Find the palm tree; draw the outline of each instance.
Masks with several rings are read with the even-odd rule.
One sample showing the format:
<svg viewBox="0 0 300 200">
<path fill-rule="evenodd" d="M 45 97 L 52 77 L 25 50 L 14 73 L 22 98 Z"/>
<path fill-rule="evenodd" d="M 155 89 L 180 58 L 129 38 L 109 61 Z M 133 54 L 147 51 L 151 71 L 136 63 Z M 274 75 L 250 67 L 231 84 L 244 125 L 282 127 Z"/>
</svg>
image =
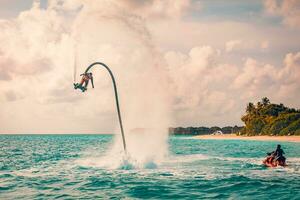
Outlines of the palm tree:
<svg viewBox="0 0 300 200">
<path fill-rule="evenodd" d="M 270 104 L 270 100 L 266 97 L 264 97 L 263 99 L 262 97 L 262 102 L 263 106 L 266 106 Z"/>
<path fill-rule="evenodd" d="M 253 103 L 251 102 L 249 102 L 247 106 L 246 111 L 248 114 L 252 113 L 255 109 L 255 107 Z"/>
</svg>

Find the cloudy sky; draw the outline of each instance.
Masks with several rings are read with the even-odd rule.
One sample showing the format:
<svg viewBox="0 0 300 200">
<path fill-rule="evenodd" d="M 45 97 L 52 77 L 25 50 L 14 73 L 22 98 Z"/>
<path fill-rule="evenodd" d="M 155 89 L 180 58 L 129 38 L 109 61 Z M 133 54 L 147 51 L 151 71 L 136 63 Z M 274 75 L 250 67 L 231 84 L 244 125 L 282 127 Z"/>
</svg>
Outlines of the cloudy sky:
<svg viewBox="0 0 300 200">
<path fill-rule="evenodd" d="M 251 0 L 247 1 L 221 0 L 151 0 L 145 1 L 133 0 L 0 0 L 0 133 L 111 133 L 117 131 L 117 119 L 111 83 L 107 72 L 100 68 L 94 68 L 95 89 L 89 88 L 87 93 L 82 93 L 73 89 L 74 69 L 77 69 L 76 82 L 80 74 L 91 62 L 101 61 L 110 66 L 116 77 L 118 85 L 125 130 L 130 131 L 140 128 L 165 128 L 169 126 L 210 126 L 241 125 L 240 117 L 244 112 L 247 102 L 255 102 L 266 96 L 273 102 L 286 104 L 291 107 L 300 108 L 300 0 Z"/>
</svg>

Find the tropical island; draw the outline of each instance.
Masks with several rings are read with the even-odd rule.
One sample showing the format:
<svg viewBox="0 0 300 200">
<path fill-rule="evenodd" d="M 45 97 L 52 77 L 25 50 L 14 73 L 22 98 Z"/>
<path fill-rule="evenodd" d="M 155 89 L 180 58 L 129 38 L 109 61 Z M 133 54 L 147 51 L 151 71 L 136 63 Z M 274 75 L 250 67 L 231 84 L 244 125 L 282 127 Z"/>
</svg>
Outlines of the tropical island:
<svg viewBox="0 0 300 200">
<path fill-rule="evenodd" d="M 224 135 L 224 134 L 233 136 L 237 135 L 238 136 L 300 136 L 300 110 L 293 108 L 289 108 L 285 106 L 281 103 L 279 104 L 271 103 L 267 97 L 265 97 L 260 101 L 255 104 L 251 102 L 247 104 L 246 113 L 240 119 L 245 123 L 245 126 L 228 126 L 221 128 L 216 126 L 208 128 L 209 127 L 178 127 L 174 128 L 174 127 L 169 128 L 169 134 L 174 135 L 195 135 L 199 136 L 208 135 Z"/>
<path fill-rule="evenodd" d="M 247 106 L 246 113 L 241 119 L 245 124 L 245 127 L 241 130 L 240 135 L 253 136 L 260 135 L 283 136 L 296 135 L 300 135 L 300 110 L 293 108 L 289 108 L 281 104 L 277 104 L 271 103 L 267 97 L 263 97 L 261 101 L 257 102 L 255 106 L 251 101 Z"/>
</svg>

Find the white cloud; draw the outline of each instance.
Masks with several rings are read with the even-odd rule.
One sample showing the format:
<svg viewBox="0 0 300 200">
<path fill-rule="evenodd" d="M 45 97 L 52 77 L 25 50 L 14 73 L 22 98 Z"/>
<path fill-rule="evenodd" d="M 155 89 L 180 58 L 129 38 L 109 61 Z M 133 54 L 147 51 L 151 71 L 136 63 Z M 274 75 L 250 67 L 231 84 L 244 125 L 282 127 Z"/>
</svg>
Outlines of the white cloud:
<svg viewBox="0 0 300 200">
<path fill-rule="evenodd" d="M 265 40 L 260 42 L 259 41 L 247 40 L 248 41 L 238 39 L 236 40 L 230 40 L 225 43 L 225 51 L 229 53 L 230 52 L 234 52 L 234 53 L 238 52 L 238 53 L 245 50 L 251 51 L 249 50 L 256 51 L 259 49 L 263 51 L 267 50 L 269 47 L 269 41 Z"/>
<path fill-rule="evenodd" d="M 269 65 L 264 65 L 259 63 L 255 60 L 251 58 L 247 58 L 245 62 L 244 66 L 241 71 L 241 72 L 234 81 L 233 86 L 233 87 L 238 88 L 243 88 L 248 86 L 252 87 L 256 85 L 261 84 L 265 86 L 267 86 L 268 80 L 273 80 L 275 81 L 277 79 L 276 74 L 275 68 L 273 66 Z M 268 83 L 272 85 L 272 82 Z"/>
<path fill-rule="evenodd" d="M 242 45 L 242 41 L 240 40 L 231 40 L 227 42 L 226 41 L 225 48 L 227 52 L 229 52 L 234 51 L 232 50 L 239 49 Z"/>
<path fill-rule="evenodd" d="M 267 50 L 269 47 L 270 46 L 269 41 L 265 40 L 266 41 L 262 41 L 260 46 L 262 50 Z"/>
<path fill-rule="evenodd" d="M 269 64 L 260 63 L 254 59 L 248 58 L 245 62 L 244 66 L 239 74 L 235 79 L 233 83 L 232 87 L 239 90 L 243 90 L 247 87 L 247 91 L 243 94 L 246 99 L 255 97 L 264 96 L 268 96 L 280 102 L 284 101 L 295 107 L 299 107 L 299 104 L 292 99 L 297 99 L 300 95 L 299 93 L 300 89 L 300 66 L 299 62 L 300 54 L 299 52 L 296 53 L 290 53 L 286 55 L 284 61 L 284 65 L 280 67 L 275 67 Z"/>
<path fill-rule="evenodd" d="M 256 101 L 265 96 L 276 102 L 285 102 L 289 105 L 299 107 L 300 104 L 293 100 L 293 98 L 300 96 L 300 67 L 299 63 L 300 57 L 300 53 L 291 54 L 287 54 L 284 60 L 284 66 L 276 67 L 272 65 L 260 62 L 252 58 L 247 58 L 242 66 L 231 65 L 225 62 L 222 58 L 226 52 L 221 52 L 209 46 L 195 47 L 186 55 L 179 52 L 167 52 L 165 58 L 166 58 L 174 86 L 173 92 L 175 97 L 173 106 L 176 111 L 175 114 L 178 124 L 205 122 L 209 124 L 213 121 L 217 123 L 220 118 L 223 123 L 225 119 L 236 119 L 238 121 L 243 112 L 244 106 L 248 101 Z"/>
<path fill-rule="evenodd" d="M 299 28 L 300 26 L 300 1 L 296 0 L 265 0 L 264 3 L 265 8 L 267 13 L 272 15 L 281 16 L 283 19 L 283 23 L 293 28 Z"/>
<path fill-rule="evenodd" d="M 238 72 L 238 67 L 224 63 L 221 63 L 221 54 L 220 50 L 215 49 L 210 46 L 199 46 L 191 49 L 187 55 L 179 52 L 167 52 L 165 56 L 171 76 L 173 89 L 172 89 L 174 97 L 173 105 L 175 118 L 177 119 L 176 123 L 181 125 L 187 123 L 194 124 L 201 123 L 207 123 L 211 125 L 218 120 L 226 115 L 229 119 L 232 114 L 228 114 L 230 111 L 235 114 L 237 108 L 233 108 L 236 104 L 232 94 L 228 93 L 228 90 L 232 81 Z"/>
<path fill-rule="evenodd" d="M 105 1 L 97 2 L 84 0 L 75 5 L 67 5 L 59 0 L 51 0 L 47 9 L 40 9 L 37 0 L 31 9 L 22 13 L 15 19 L 1 21 L 0 41 L 1 47 L 0 64 L 5 63 L 11 66 L 0 66 L 1 71 L 0 90 L 1 111 L 0 115 L 1 125 L 1 132 L 10 133 L 100 133 L 119 133 L 118 121 L 115 108 L 115 101 L 109 74 L 103 68 L 98 66 L 93 69 L 95 84 L 95 89 L 90 89 L 84 94 L 73 89 L 73 68 L 75 60 L 80 74 L 92 62 L 100 61 L 106 63 L 114 73 L 118 88 L 124 128 L 127 136 L 128 151 L 133 159 L 140 161 L 147 159 L 153 161 L 167 152 L 166 140 L 168 135 L 167 131 L 170 124 L 170 101 L 168 78 L 162 61 L 152 42 L 151 36 L 142 18 L 134 14 L 119 1 Z M 136 140 L 130 131 L 138 128 L 146 129 L 146 134 L 142 135 L 142 142 Z M 117 149 L 122 146 L 117 141 Z M 161 151 L 153 153 L 153 148 Z M 136 155 L 142 151 L 147 153 Z M 75 59 L 75 51 L 78 57 Z"/>
<path fill-rule="evenodd" d="M 267 49 L 272 57 L 272 49 L 284 51 L 298 45 L 297 36 L 287 34 L 278 27 L 259 27 L 253 24 L 230 21 L 187 21 L 183 17 L 191 6 L 191 1 L 155 1 L 103 1 L 100 5 L 97 1 L 79 0 L 58 1 L 51 0 L 47 9 L 40 9 L 37 1 L 30 10 L 22 12 L 16 19 L 0 20 L 0 70 L 1 110 L 0 119 L 6 130 L 15 131 L 19 130 L 56 132 L 60 131 L 73 132 L 97 132 L 101 131 L 112 132 L 116 126 L 114 102 L 110 79 L 104 70 L 95 69 L 96 90 L 89 89 L 88 93 L 82 94 L 72 90 L 74 52 L 77 52 L 78 73 L 91 62 L 102 61 L 109 65 L 115 74 L 119 87 L 121 103 L 126 130 L 153 126 L 166 127 L 172 119 L 170 113 L 176 118 L 175 125 L 221 125 L 239 123 L 246 102 L 258 100 L 263 96 L 268 96 L 272 100 L 286 102 L 290 105 L 298 106 L 299 86 L 299 53 L 287 54 L 283 65 L 268 64 L 259 53 Z M 23 122 L 17 125 L 13 122 L 9 122 L 10 117 Z M 32 120 L 37 124 L 32 127 Z M 241 56 L 241 52 L 249 55 Z M 256 56 L 251 57 L 253 52 Z"/>
<path fill-rule="evenodd" d="M 16 126 L 8 124 L 2 129 L 13 132 L 21 130 L 28 132 L 37 130 L 33 128 L 33 123 L 38 125 L 44 132 L 59 132 L 64 130 L 68 132 L 83 131 L 99 132 L 103 131 L 112 132 L 116 126 L 117 119 L 115 115 L 114 102 L 111 84 L 108 74 L 103 70 L 95 69 L 95 82 L 96 88 L 85 95 L 73 90 L 72 85 L 73 62 L 76 45 L 78 49 L 78 73 L 82 72 L 85 67 L 95 61 L 102 61 L 109 65 L 115 74 L 119 88 L 124 120 L 125 129 L 129 130 L 137 126 L 142 127 L 157 126 L 166 130 L 169 118 L 168 114 L 167 93 L 163 92 L 165 85 L 164 70 L 159 64 L 159 57 L 153 47 L 150 35 L 142 19 L 126 10 L 122 5 L 117 2 L 105 1 L 101 4 L 82 1 L 73 4 L 68 1 L 63 2 L 51 0 L 47 9 L 40 9 L 38 1 L 35 2 L 30 10 L 22 12 L 16 19 L 8 20 L 1 20 L 0 25 L 1 29 L 0 36 L 1 51 L 0 58 L 0 90 L 9 92 L 2 93 L 1 101 L 1 118 L 4 123 L 6 117 L 12 117 L 18 121 L 23 120 L 27 122 Z M 84 118 L 91 119 L 88 129 L 85 124 L 81 123 Z M 21 119 L 20 112 L 27 112 L 29 117 Z M 14 104 L 22 104 L 24 108 L 10 104 L 10 100 L 15 100 Z M 57 126 L 54 126 L 43 119 L 50 119 L 53 123 L 57 122 Z M 72 119 L 77 124 L 73 127 L 68 122 Z M 98 121 L 102 122 L 102 126 L 99 130 Z M 113 120 L 105 116 L 114 116 Z M 37 112 L 30 112 L 31 108 Z M 18 100 L 18 96 L 24 97 Z"/>
<path fill-rule="evenodd" d="M 146 18 L 179 18 L 185 15 L 185 14 L 191 7 L 192 2 L 189 0 L 151 0 L 147 1 L 131 0 L 127 0 L 122 2 L 125 6 L 126 6 L 132 11 L 136 13 L 137 15 L 142 16 Z M 198 7 L 200 6 L 197 3 Z"/>
</svg>

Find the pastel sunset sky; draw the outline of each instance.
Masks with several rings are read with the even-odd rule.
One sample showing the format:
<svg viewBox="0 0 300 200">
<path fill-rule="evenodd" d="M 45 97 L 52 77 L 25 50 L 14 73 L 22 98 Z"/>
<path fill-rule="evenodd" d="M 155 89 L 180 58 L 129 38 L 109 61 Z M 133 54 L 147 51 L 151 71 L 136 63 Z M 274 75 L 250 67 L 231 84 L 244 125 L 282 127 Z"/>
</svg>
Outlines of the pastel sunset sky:
<svg viewBox="0 0 300 200">
<path fill-rule="evenodd" d="M 114 133 L 118 128 L 113 92 L 108 73 L 99 68 L 94 70 L 95 89 L 89 88 L 85 94 L 73 89 L 73 82 L 79 81 L 80 73 L 92 62 L 101 61 L 110 66 L 117 79 L 125 130 L 129 131 L 138 128 L 166 128 L 170 126 L 209 126 L 242 125 L 241 117 L 248 102 L 255 102 L 266 96 L 273 102 L 300 109 L 300 0 L 247 0 L 243 1 L 223 0 L 105 0 L 0 0 L 0 133 Z M 78 72 L 74 81 L 74 71 L 76 67 Z"/>
</svg>

